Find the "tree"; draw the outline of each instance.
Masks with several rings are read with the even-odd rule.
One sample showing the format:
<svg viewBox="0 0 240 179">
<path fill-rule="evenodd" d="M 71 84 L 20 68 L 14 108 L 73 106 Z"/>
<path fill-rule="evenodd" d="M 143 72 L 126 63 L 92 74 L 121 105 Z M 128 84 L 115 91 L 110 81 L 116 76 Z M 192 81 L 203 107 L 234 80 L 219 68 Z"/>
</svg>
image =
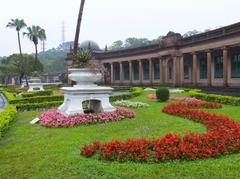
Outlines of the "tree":
<svg viewBox="0 0 240 179">
<path fill-rule="evenodd" d="M 122 49 L 124 44 L 123 45 L 123 41 L 119 40 L 114 42 L 113 43 L 110 47 L 110 50 L 118 50 Z"/>
<path fill-rule="evenodd" d="M 43 29 L 39 26 L 34 26 L 34 25 L 31 27 L 27 27 L 27 32 L 25 32 L 23 33 L 24 37 L 26 35 L 29 39 L 29 40 L 33 42 L 35 47 L 35 58 L 37 64 L 38 58 L 38 51 L 37 47 L 39 39 L 41 41 L 47 40 L 46 39 L 46 34 L 44 29 Z"/>
<path fill-rule="evenodd" d="M 153 39 L 151 42 L 151 44 L 160 44 L 160 43 L 162 40 L 163 36 L 159 36 L 157 39 Z"/>
<path fill-rule="evenodd" d="M 57 48 L 57 50 L 60 50 L 65 52 L 68 53 L 70 49 L 74 46 L 74 42 L 72 41 L 68 41 L 70 42 L 64 42 L 60 44 Z"/>
<path fill-rule="evenodd" d="M 81 25 L 83 12 L 84 8 L 85 0 L 81 0 L 80 8 L 79 11 L 77 23 L 75 36 L 74 45 L 74 55 L 76 55 L 78 50 L 78 44 L 80 32 Z"/>
<path fill-rule="evenodd" d="M 136 38 L 132 37 L 134 38 L 127 38 L 125 41 L 125 48 L 132 48 L 145 46 L 151 44 L 151 41 L 145 38 Z"/>
<path fill-rule="evenodd" d="M 18 40 L 19 49 L 21 56 L 22 54 L 21 44 L 20 37 L 20 30 L 27 26 L 23 19 L 19 20 L 21 19 L 15 18 L 17 19 L 11 19 L 11 21 L 5 26 L 8 28 L 15 28 L 17 32 Z"/>
<path fill-rule="evenodd" d="M 20 55 L 16 54 L 13 54 L 3 60 L 1 65 L 0 66 L 1 71 L 7 75 L 17 75 L 21 78 L 20 79 L 24 77 L 26 78 L 27 86 L 28 84 L 28 83 L 27 79 L 30 74 L 35 71 L 35 68 L 36 62 L 33 56 L 32 55 L 24 54 Z M 39 63 L 36 65 L 42 66 L 42 64 L 38 61 Z"/>
<path fill-rule="evenodd" d="M 188 37 L 201 33 L 201 31 L 195 30 L 191 30 L 193 31 L 189 31 L 182 36 L 184 37 Z"/>
</svg>

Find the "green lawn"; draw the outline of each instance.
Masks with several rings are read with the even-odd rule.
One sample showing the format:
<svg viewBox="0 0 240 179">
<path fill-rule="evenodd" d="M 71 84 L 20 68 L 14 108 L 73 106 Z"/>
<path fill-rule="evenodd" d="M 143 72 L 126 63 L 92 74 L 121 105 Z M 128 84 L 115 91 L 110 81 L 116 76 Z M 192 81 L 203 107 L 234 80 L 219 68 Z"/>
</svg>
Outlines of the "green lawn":
<svg viewBox="0 0 240 179">
<path fill-rule="evenodd" d="M 47 128 L 37 125 L 32 126 L 28 123 L 40 112 L 24 112 L 18 113 L 17 118 L 11 125 L 5 136 L 0 141 L 0 178 L 58 178 L 153 178 L 240 178 L 239 167 L 240 169 L 240 154 L 228 155 L 215 159 L 211 159 L 192 161 L 170 161 L 158 164 L 152 163 L 138 163 L 130 162 L 124 163 L 100 161 L 92 158 L 87 159 L 79 155 L 81 147 L 85 144 L 91 144 L 93 140 L 97 140 L 105 142 L 115 139 L 123 140 L 129 138 L 138 138 L 142 137 L 153 138 L 162 137 L 165 133 L 173 132 L 183 134 L 187 131 L 190 131 L 198 133 L 206 131 L 204 126 L 185 119 L 167 115 L 161 112 L 161 108 L 167 103 L 158 103 L 153 100 L 146 99 L 146 94 L 133 99 L 133 101 L 141 101 L 150 104 L 150 108 L 140 109 L 135 110 L 137 114 L 136 120 L 127 120 L 105 124 L 90 125 L 80 126 L 72 128 L 63 128 L 55 129 Z M 223 109 L 211 110 L 214 112 L 228 115 L 240 122 L 240 107 L 229 106 L 225 105 Z M 183 94 L 175 95 L 176 96 L 183 96 Z"/>
</svg>

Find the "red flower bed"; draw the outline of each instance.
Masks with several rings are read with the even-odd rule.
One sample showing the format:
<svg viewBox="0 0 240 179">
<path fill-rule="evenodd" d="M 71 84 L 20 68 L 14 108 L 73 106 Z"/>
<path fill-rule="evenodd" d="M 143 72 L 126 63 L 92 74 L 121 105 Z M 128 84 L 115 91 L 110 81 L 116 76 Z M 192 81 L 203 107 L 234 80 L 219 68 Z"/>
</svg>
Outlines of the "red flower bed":
<svg viewBox="0 0 240 179">
<path fill-rule="evenodd" d="M 177 116 L 192 120 L 201 123 L 206 126 L 208 133 L 199 134 L 187 133 L 182 137 L 174 134 L 166 134 L 162 139 L 129 139 L 126 141 L 120 141 L 116 140 L 106 143 L 94 142 L 92 146 L 86 145 L 81 149 L 81 155 L 88 157 L 98 154 L 100 159 L 107 160 L 127 161 L 128 160 L 144 162 L 142 161 L 152 161 L 159 162 L 167 160 L 182 159 L 186 159 L 193 160 L 206 158 L 219 156 L 219 155 L 232 153 L 240 151 L 240 125 L 228 117 L 223 115 L 212 114 L 202 110 L 196 109 L 201 107 L 210 108 L 219 108 L 223 105 L 215 103 L 204 103 L 200 103 L 174 104 L 170 104 L 164 107 L 162 111 L 168 114 Z"/>
<path fill-rule="evenodd" d="M 122 120 L 126 118 L 134 118 L 136 114 L 132 111 L 128 109 L 120 108 L 116 108 L 118 109 L 114 112 L 107 112 L 92 114 L 80 114 L 68 117 L 66 117 L 62 114 L 60 113 L 56 110 L 50 110 L 38 116 L 41 122 L 41 125 L 49 127 L 71 127 L 77 125 L 84 124 L 103 123 L 109 122 L 112 121 L 118 121 Z"/>
</svg>

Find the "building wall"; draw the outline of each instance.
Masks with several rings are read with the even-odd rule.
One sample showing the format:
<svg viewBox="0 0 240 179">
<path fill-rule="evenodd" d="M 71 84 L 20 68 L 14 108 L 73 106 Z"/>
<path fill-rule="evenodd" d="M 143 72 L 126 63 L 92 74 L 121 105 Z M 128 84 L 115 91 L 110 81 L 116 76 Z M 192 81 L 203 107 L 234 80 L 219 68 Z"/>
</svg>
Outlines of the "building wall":
<svg viewBox="0 0 240 179">
<path fill-rule="evenodd" d="M 139 73 L 140 79 L 138 80 L 128 79 L 130 80 L 124 80 L 122 76 L 121 76 L 120 80 L 115 81 L 113 77 L 110 83 L 115 84 L 131 84 L 135 85 L 150 84 L 161 84 L 177 86 L 218 86 L 236 86 L 240 87 L 240 78 L 231 78 L 231 48 L 236 48 L 240 55 L 240 35 L 238 36 L 232 36 L 206 42 L 207 43 L 197 43 L 193 45 L 185 46 L 179 48 L 165 49 L 150 53 L 138 55 L 133 55 L 103 59 L 105 58 L 99 59 L 101 64 L 109 64 L 110 66 L 115 63 L 139 63 L 140 72 Z M 160 66 L 160 80 L 153 80 L 153 66 L 149 64 L 150 68 L 149 72 L 150 80 L 143 80 L 143 70 L 142 65 L 145 60 L 152 64 L 153 59 L 158 59 Z M 224 78 L 216 79 L 214 75 L 214 54 L 219 50 L 222 54 L 227 52 L 227 57 L 225 54 L 223 61 L 225 61 L 223 66 L 223 72 Z M 201 53 L 208 56 L 208 74 L 212 75 L 206 79 L 200 79 L 199 64 L 199 60 L 198 55 Z M 189 79 L 184 79 L 184 64 L 189 64 Z M 172 75 L 172 79 L 169 79 L 169 62 L 172 67 L 173 74 Z M 130 76 L 132 77 L 133 69 L 130 69 Z M 120 71 L 124 71 L 122 65 Z"/>
</svg>

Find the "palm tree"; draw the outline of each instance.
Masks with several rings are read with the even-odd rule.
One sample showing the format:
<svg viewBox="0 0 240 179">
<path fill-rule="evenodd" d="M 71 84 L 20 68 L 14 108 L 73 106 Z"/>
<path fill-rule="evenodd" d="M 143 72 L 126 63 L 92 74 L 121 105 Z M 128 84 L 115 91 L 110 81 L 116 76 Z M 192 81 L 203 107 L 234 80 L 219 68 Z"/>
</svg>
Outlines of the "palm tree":
<svg viewBox="0 0 240 179">
<path fill-rule="evenodd" d="M 31 27 L 27 27 L 27 32 L 24 32 L 23 35 L 26 35 L 29 39 L 29 40 L 33 42 L 35 47 L 35 59 L 37 62 L 38 58 L 38 49 L 37 47 L 39 39 L 41 41 L 47 40 L 46 39 L 46 34 L 44 29 L 43 29 L 39 26 L 34 26 L 34 25 Z"/>
<path fill-rule="evenodd" d="M 20 38 L 20 30 L 27 26 L 23 19 L 19 19 L 18 18 L 14 19 L 10 19 L 12 20 L 5 26 L 8 28 L 15 28 L 17 32 L 18 38 L 18 43 L 19 47 L 20 55 L 22 55 L 22 52 Z"/>
<path fill-rule="evenodd" d="M 78 45 L 80 30 L 82 18 L 82 16 L 84 8 L 85 0 L 81 0 L 80 8 L 79 11 L 77 23 L 75 36 L 74 45 L 74 55 L 76 55 L 78 50 Z"/>
</svg>

